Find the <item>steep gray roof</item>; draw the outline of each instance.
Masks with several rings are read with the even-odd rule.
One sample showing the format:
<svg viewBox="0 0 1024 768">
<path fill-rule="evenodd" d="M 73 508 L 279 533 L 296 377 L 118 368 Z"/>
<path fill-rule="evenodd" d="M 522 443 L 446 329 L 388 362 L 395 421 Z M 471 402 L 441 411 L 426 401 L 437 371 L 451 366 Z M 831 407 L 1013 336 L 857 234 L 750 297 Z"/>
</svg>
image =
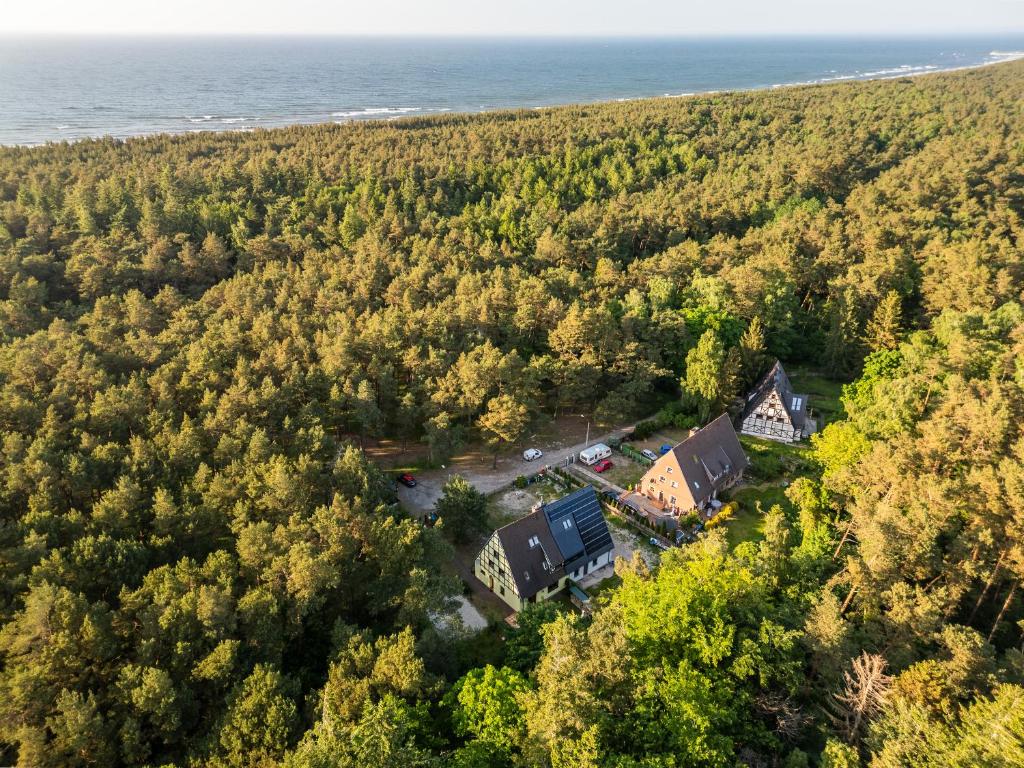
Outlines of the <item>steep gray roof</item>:
<svg viewBox="0 0 1024 768">
<path fill-rule="evenodd" d="M 565 573 L 561 563 L 563 559 L 544 514 L 537 510 L 501 528 L 497 532 L 519 594 L 524 599 L 531 597 L 543 588 L 555 584 Z M 530 545 L 530 539 L 537 537 L 538 544 Z"/>
<path fill-rule="evenodd" d="M 572 572 L 581 564 L 612 550 L 614 546 L 595 489 L 591 486 L 586 486 L 558 500 L 550 503 L 499 529 L 496 533 L 503 549 L 520 596 L 524 599 L 531 597 L 543 588 L 553 585 L 567 573 Z"/>
<path fill-rule="evenodd" d="M 737 473 L 746 468 L 749 464 L 728 414 L 723 414 L 676 446 L 673 451 L 691 494 L 698 504 L 705 501 Z"/>
<path fill-rule="evenodd" d="M 586 486 L 558 500 L 545 505 L 543 509 L 556 540 L 561 548 L 567 572 L 572 572 L 583 562 L 592 560 L 614 548 L 596 490 L 591 486 Z"/>
<path fill-rule="evenodd" d="M 773 365 L 758 382 L 748 395 L 747 399 L 740 417 L 741 421 L 755 411 L 772 391 L 777 391 L 786 411 L 789 415 L 793 425 L 798 430 L 802 430 L 807 414 L 807 395 L 794 393 L 789 379 L 780 361 L 776 360 Z"/>
</svg>

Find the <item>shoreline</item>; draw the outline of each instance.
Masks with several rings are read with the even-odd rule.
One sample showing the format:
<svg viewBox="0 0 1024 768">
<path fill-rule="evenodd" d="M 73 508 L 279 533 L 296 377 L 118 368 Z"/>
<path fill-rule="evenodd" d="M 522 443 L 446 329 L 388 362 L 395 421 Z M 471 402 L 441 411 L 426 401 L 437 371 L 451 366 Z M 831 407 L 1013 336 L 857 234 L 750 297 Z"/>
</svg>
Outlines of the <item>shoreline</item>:
<svg viewBox="0 0 1024 768">
<path fill-rule="evenodd" d="M 300 118 L 256 126 L 231 127 L 234 123 L 273 120 L 273 117 L 221 117 L 208 114 L 200 118 L 184 117 L 191 123 L 203 123 L 205 127 L 179 130 L 157 130 L 122 135 L 102 134 L 20 143 L 0 144 L 0 149 L 32 149 L 91 141 L 112 141 L 121 142 L 202 134 L 236 134 L 319 126 L 365 124 L 387 124 L 398 121 L 446 116 L 456 117 L 508 112 L 556 110 L 571 107 L 597 106 L 648 100 L 697 98 L 720 94 L 743 94 L 774 91 L 795 88 L 890 80 L 968 71 L 1024 60 L 1024 51 L 995 51 L 988 55 L 993 59 L 972 64 L 947 67 L 932 65 L 903 65 L 868 73 L 838 74 L 812 80 L 765 84 L 742 88 L 707 89 L 681 93 L 610 98 L 545 105 L 508 105 L 475 109 L 386 107 L 331 113 L 324 119 L 319 116 L 308 120 Z M 209 122 L 219 119 L 219 123 Z"/>
</svg>

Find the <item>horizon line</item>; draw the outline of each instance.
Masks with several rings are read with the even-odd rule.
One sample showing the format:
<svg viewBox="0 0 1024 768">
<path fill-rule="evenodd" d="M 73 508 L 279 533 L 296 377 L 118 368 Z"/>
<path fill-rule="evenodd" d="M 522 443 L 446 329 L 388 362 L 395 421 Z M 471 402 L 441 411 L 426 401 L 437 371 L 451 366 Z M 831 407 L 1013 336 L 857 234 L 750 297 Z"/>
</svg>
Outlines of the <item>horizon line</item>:
<svg viewBox="0 0 1024 768">
<path fill-rule="evenodd" d="M 152 30 L 124 31 L 70 31 L 10 30 L 0 31 L 0 39 L 16 37 L 57 38 L 282 38 L 317 39 L 339 38 L 354 39 L 534 39 L 571 40 L 631 40 L 773 39 L 829 38 L 840 39 L 959 39 L 1002 37 L 1024 37 L 1024 26 L 1018 29 L 1004 29 L 961 31 L 918 31 L 896 32 L 864 31 L 770 31 L 734 32 L 714 31 L 692 32 L 590 32 L 576 33 L 546 32 L 321 32 L 237 31 L 156 31 Z"/>
</svg>

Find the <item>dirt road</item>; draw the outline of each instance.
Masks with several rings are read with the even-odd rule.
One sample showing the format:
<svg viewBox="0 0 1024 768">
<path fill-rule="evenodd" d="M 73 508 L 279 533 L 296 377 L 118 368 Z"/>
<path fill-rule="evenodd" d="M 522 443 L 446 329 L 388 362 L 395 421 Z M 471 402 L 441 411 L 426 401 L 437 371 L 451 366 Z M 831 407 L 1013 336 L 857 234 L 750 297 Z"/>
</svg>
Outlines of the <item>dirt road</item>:
<svg viewBox="0 0 1024 768">
<path fill-rule="evenodd" d="M 399 486 L 398 499 L 409 512 L 418 515 L 430 511 L 442 494 L 443 485 L 454 475 L 461 475 L 482 493 L 489 494 L 509 485 L 519 476 L 536 473 L 546 465 L 557 465 L 567 457 L 586 448 L 588 443 L 583 441 L 563 446 L 548 444 L 538 441 L 534 446 L 545 452 L 541 459 L 531 462 L 524 461 L 521 455 L 499 457 L 496 469 L 491 466 L 491 457 L 481 454 L 469 454 L 465 457 L 457 458 L 443 469 L 423 471 L 417 474 L 417 486 L 413 488 Z M 589 444 L 604 442 L 631 429 L 633 425 L 629 424 L 609 432 L 591 435 Z"/>
</svg>

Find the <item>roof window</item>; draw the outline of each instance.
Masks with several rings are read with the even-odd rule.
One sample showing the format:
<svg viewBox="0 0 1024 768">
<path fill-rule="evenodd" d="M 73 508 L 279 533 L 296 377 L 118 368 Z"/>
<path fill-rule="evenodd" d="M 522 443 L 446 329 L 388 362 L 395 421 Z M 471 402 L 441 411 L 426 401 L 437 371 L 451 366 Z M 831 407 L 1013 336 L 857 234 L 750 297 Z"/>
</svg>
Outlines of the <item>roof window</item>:
<svg viewBox="0 0 1024 768">
<path fill-rule="evenodd" d="M 563 524 L 563 529 L 568 530 L 572 528 L 572 521 L 569 519 L 565 519 L 562 524 Z"/>
<path fill-rule="evenodd" d="M 539 545 L 540 543 L 538 536 L 534 535 L 529 538 L 528 543 L 531 549 Z"/>
</svg>

